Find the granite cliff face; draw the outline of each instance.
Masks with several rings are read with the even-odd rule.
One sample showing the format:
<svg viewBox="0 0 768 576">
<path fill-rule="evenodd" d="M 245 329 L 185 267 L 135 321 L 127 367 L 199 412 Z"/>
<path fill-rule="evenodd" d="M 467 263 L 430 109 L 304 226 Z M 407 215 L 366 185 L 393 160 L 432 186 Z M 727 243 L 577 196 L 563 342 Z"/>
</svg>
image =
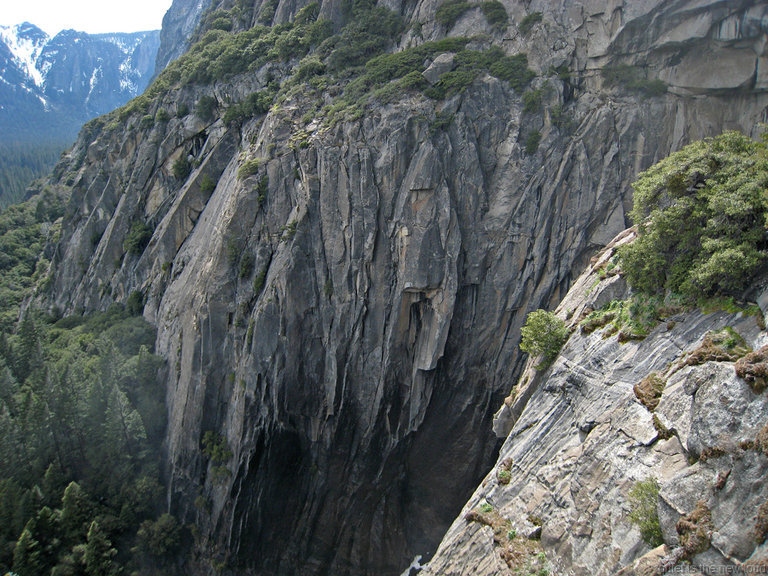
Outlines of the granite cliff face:
<svg viewBox="0 0 768 576">
<path fill-rule="evenodd" d="M 613 255 L 613 246 L 588 268 L 557 309 L 558 315 L 569 318 L 572 335 L 549 371 L 537 372 L 531 359 L 514 392 L 496 415 L 494 428 L 505 440 L 495 467 L 486 477 L 449 530 L 438 551 L 422 574 L 458 575 L 513 574 L 517 570 L 545 568 L 554 574 L 661 574 L 685 559 L 692 574 L 765 568 L 768 556 L 763 529 L 768 490 L 764 482 L 768 459 L 762 440 L 768 432 L 768 396 L 760 389 L 738 376 L 733 362 L 717 361 L 701 351 L 706 335 L 725 329 L 735 330 L 756 351 L 767 344 L 768 336 L 755 317 L 737 313 L 680 313 L 662 323 L 641 341 L 624 342 L 607 325 L 590 332 L 578 327 L 584 312 L 630 295 L 622 277 L 604 275 L 604 269 Z M 658 503 L 652 498 L 665 544 L 651 550 L 631 518 L 633 486 L 654 477 L 660 486 Z M 636 387 L 653 374 L 664 384 L 654 407 Z M 616 244 L 631 240 L 632 232 L 623 234 Z"/>
<path fill-rule="evenodd" d="M 183 54 L 189 46 L 189 39 L 195 30 L 203 13 L 211 4 L 211 0 L 175 0 L 164 16 L 159 41 L 159 46 L 155 66 L 155 75 L 159 74 L 169 63 Z"/>
<path fill-rule="evenodd" d="M 146 298 L 145 317 L 158 326 L 158 352 L 169 360 L 168 507 L 185 522 L 197 524 L 196 573 L 223 566 L 242 574 L 400 574 L 416 554 L 430 554 L 468 496 L 495 460 L 498 446 L 490 426 L 491 416 L 520 375 L 519 331 L 528 311 L 559 302 L 592 255 L 624 228 L 634 175 L 685 142 L 733 128 L 754 134 L 768 104 L 762 80 L 767 9 L 759 2 L 552 2 L 504 3 L 511 22 L 502 32 L 489 25 L 478 8 L 469 8 L 448 31 L 434 22 L 438 2 L 426 0 L 390 6 L 412 24 L 399 48 L 448 35 L 488 34 L 473 42 L 499 45 L 509 54 L 526 51 L 544 104 L 529 109 L 508 83 L 485 74 L 464 91 L 441 102 L 410 94 L 330 125 L 312 117 L 318 109 L 295 94 L 240 127 L 184 112 L 211 98 L 220 111 L 290 72 L 291 64 L 271 65 L 226 81 L 175 88 L 119 122 L 89 125 L 54 176 L 72 186 L 72 198 L 56 252 L 49 302 L 64 311 L 99 309 L 139 291 Z M 668 459 L 682 470 L 680 442 L 654 443 L 642 410 L 624 406 L 640 420 L 626 438 L 627 452 L 640 443 L 654 462 Z M 215 462 L 201 450 L 201 437 L 209 430 L 228 447 L 232 457 Z M 294 17 L 297 5 L 280 2 L 274 7 L 275 21 Z M 543 18 L 524 35 L 516 26 L 527 14 L 539 11 Z M 711 62 L 729 61 L 728 75 L 712 74 Z M 323 3 L 320 11 L 333 18 L 343 13 L 334 3 Z M 532 132 L 540 136 L 538 147 L 525 145 Z M 600 541 L 586 534 L 587 546 L 597 550 Z M 438 572 L 448 543 L 433 564 Z M 595 470 L 589 487 L 603 479 Z M 581 555 L 561 556 L 577 564 Z"/>
</svg>

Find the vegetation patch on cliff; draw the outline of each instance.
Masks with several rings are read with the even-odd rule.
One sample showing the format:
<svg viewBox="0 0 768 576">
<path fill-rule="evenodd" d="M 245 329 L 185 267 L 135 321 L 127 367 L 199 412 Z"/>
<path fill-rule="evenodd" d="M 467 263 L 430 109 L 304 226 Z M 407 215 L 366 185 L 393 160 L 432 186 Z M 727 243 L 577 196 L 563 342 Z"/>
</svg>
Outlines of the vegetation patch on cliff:
<svg viewBox="0 0 768 576">
<path fill-rule="evenodd" d="M 644 338 L 648 333 L 664 319 L 685 310 L 676 297 L 669 295 L 665 297 L 636 294 L 626 300 L 616 300 L 612 301 L 600 309 L 590 312 L 580 323 L 581 333 L 588 334 L 598 329 L 605 328 L 602 336 L 607 337 L 618 334 L 619 341 L 625 342 Z"/>
<path fill-rule="evenodd" d="M 736 374 L 741 378 L 747 382 L 756 393 L 760 393 L 764 391 L 768 383 L 768 346 L 764 346 L 758 350 L 745 355 L 737 361 L 735 366 Z M 768 453 L 768 439 L 766 439 L 766 450 Z"/>
<path fill-rule="evenodd" d="M 663 543 L 663 539 L 657 509 L 658 496 L 660 487 L 656 479 L 651 477 L 641 481 L 636 482 L 630 490 L 628 496 L 630 507 L 629 520 L 639 528 L 642 539 L 650 546 L 655 548 Z"/>
<path fill-rule="evenodd" d="M 493 506 L 486 502 L 477 509 L 472 510 L 465 515 L 466 522 L 475 522 L 493 529 L 493 540 L 500 556 L 514 573 L 523 576 L 533 575 L 540 576 L 546 576 L 550 571 L 550 567 L 538 538 L 528 538 L 518 534 L 517 530 L 513 528 L 511 520 L 502 516 Z"/>
<path fill-rule="evenodd" d="M 642 174 L 634 184 L 634 205 L 631 216 L 638 228 L 638 237 L 634 242 L 619 249 L 622 272 L 635 290 L 648 294 L 680 294 L 687 302 L 696 302 L 701 296 L 737 295 L 750 284 L 766 261 L 768 246 L 765 230 L 768 213 L 768 157 L 764 142 L 755 142 L 738 132 L 727 132 L 720 136 L 694 143 L 671 155 Z"/>
<path fill-rule="evenodd" d="M 665 386 L 665 381 L 657 372 L 653 372 L 644 378 L 638 383 L 633 388 L 635 395 L 638 399 L 651 413 L 658 405 Z"/>
<path fill-rule="evenodd" d="M 726 362 L 734 362 L 749 353 L 751 350 L 747 345 L 743 337 L 730 327 L 726 327 L 721 330 L 708 332 L 705 336 L 700 346 L 688 354 L 682 362 L 680 366 L 693 366 L 702 364 L 709 361 Z"/>
<path fill-rule="evenodd" d="M 555 359 L 568 337 L 568 331 L 564 322 L 553 313 L 540 309 L 529 314 L 524 325 L 521 329 L 521 338 L 520 349 L 529 354 L 542 357 L 542 361 L 536 369 L 546 369 Z"/>
<path fill-rule="evenodd" d="M 682 517 L 676 524 L 676 531 L 678 532 L 680 544 L 683 549 L 683 559 L 689 560 L 695 555 L 705 551 L 709 548 L 710 544 L 711 535 L 713 528 L 711 512 L 704 501 L 699 500 L 693 511 L 689 514 Z"/>
<path fill-rule="evenodd" d="M 519 31 L 524 35 L 528 34 L 536 24 L 540 23 L 543 19 L 543 14 L 540 12 L 532 12 L 524 17 L 521 21 L 518 26 Z"/>
<path fill-rule="evenodd" d="M 504 485 L 509 484 L 512 478 L 511 471 L 514 462 L 512 458 L 505 458 L 498 467 L 496 472 L 497 480 L 499 484 Z"/>
<path fill-rule="evenodd" d="M 466 0 L 444 0 L 437 9 L 435 15 L 435 19 L 441 24 L 447 28 L 450 29 L 463 14 L 471 8 L 471 4 Z"/>
<path fill-rule="evenodd" d="M 602 74 L 607 84 L 614 87 L 640 93 L 649 96 L 659 96 L 667 92 L 667 85 L 661 79 L 648 77 L 642 68 L 625 64 L 620 64 L 614 66 L 603 68 Z"/>
<path fill-rule="evenodd" d="M 150 113 L 156 101 L 171 90 L 182 86 L 207 85 L 270 65 L 270 76 L 279 73 L 267 88 L 229 106 L 224 117 L 229 125 L 239 125 L 251 117 L 266 112 L 277 95 L 277 107 L 289 96 L 314 98 L 331 102 L 322 109 L 322 115 L 332 118 L 342 113 L 351 118 L 372 98 L 387 102 L 414 91 L 433 99 L 444 99 L 462 91 L 474 82 L 480 74 L 487 73 L 509 83 L 512 88 L 521 93 L 536 74 L 528 68 L 527 54 L 506 55 L 498 46 L 489 46 L 487 38 L 473 38 L 478 46 L 487 45 L 488 49 L 466 49 L 472 39 L 452 37 L 428 42 L 389 54 L 385 50 L 395 46 L 405 27 L 399 15 L 370 1 L 360 0 L 348 6 L 345 25 L 335 33 L 331 22 L 320 18 L 319 4 L 314 2 L 301 9 L 293 21 L 272 26 L 258 25 L 243 31 L 224 25 L 225 21 L 237 21 L 235 16 L 227 17 L 227 11 L 216 10 L 217 18 L 206 18 L 207 28 L 186 54 L 169 65 L 145 93 L 108 117 L 93 122 L 91 128 L 96 130 L 105 125 L 115 128 L 135 114 L 155 119 Z M 434 83 L 428 82 L 422 74 L 430 60 L 442 53 L 455 53 L 455 65 Z M 490 0 L 479 5 L 489 23 L 498 28 L 506 26 L 508 17 L 502 3 Z M 437 11 L 449 20 L 471 6 L 465 2 L 448 2 Z"/>
<path fill-rule="evenodd" d="M 49 261 L 44 257 L 43 250 L 45 243 L 55 241 L 60 231 L 60 218 L 64 212 L 63 200 L 51 190 L 46 191 L 25 203 L 9 206 L 0 212 L 0 333 L 9 333 L 18 319 L 19 306 L 35 285 L 45 280 L 48 273 Z"/>
</svg>

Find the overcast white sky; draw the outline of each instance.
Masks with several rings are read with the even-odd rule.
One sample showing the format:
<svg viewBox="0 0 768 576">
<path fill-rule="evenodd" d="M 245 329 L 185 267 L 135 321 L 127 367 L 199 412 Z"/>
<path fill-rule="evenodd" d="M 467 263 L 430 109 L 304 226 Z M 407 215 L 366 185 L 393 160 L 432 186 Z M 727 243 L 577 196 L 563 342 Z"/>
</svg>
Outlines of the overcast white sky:
<svg viewBox="0 0 768 576">
<path fill-rule="evenodd" d="M 27 21 L 36 25 L 52 36 L 61 30 L 70 28 L 90 33 L 117 32 L 131 32 L 160 29 L 163 17 L 173 0 L 0 0 L 0 25 L 12 25 Z"/>
</svg>

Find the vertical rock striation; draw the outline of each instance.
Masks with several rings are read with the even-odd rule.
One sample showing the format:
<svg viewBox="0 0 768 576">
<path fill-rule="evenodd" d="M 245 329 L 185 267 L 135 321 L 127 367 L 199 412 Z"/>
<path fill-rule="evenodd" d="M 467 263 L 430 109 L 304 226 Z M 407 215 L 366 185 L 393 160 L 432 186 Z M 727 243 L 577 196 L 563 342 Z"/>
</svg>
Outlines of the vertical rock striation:
<svg viewBox="0 0 768 576">
<path fill-rule="evenodd" d="M 183 54 L 189 46 L 189 39 L 197 27 L 204 12 L 211 4 L 211 0 L 174 0 L 169 9 L 164 16 L 160 36 L 160 42 L 155 63 L 155 75 L 159 74 L 169 63 Z"/>
</svg>

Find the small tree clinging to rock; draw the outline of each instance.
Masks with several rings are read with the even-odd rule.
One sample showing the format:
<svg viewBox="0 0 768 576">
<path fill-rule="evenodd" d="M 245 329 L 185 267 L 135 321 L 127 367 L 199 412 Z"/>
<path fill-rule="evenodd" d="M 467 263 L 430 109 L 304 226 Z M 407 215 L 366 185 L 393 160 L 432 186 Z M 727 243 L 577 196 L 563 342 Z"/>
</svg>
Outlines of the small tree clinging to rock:
<svg viewBox="0 0 768 576">
<path fill-rule="evenodd" d="M 543 362 L 536 368 L 546 368 L 553 362 L 568 337 L 568 331 L 563 321 L 553 313 L 540 309 L 529 314 L 524 325 L 521 330 L 522 339 L 520 345 L 521 350 L 530 354 L 543 356 Z"/>
<path fill-rule="evenodd" d="M 644 480 L 636 482 L 628 493 L 631 511 L 629 517 L 630 521 L 638 527 L 642 538 L 649 546 L 656 547 L 662 544 L 663 540 L 657 509 L 658 496 L 660 487 L 655 478 L 649 477 Z"/>
</svg>

